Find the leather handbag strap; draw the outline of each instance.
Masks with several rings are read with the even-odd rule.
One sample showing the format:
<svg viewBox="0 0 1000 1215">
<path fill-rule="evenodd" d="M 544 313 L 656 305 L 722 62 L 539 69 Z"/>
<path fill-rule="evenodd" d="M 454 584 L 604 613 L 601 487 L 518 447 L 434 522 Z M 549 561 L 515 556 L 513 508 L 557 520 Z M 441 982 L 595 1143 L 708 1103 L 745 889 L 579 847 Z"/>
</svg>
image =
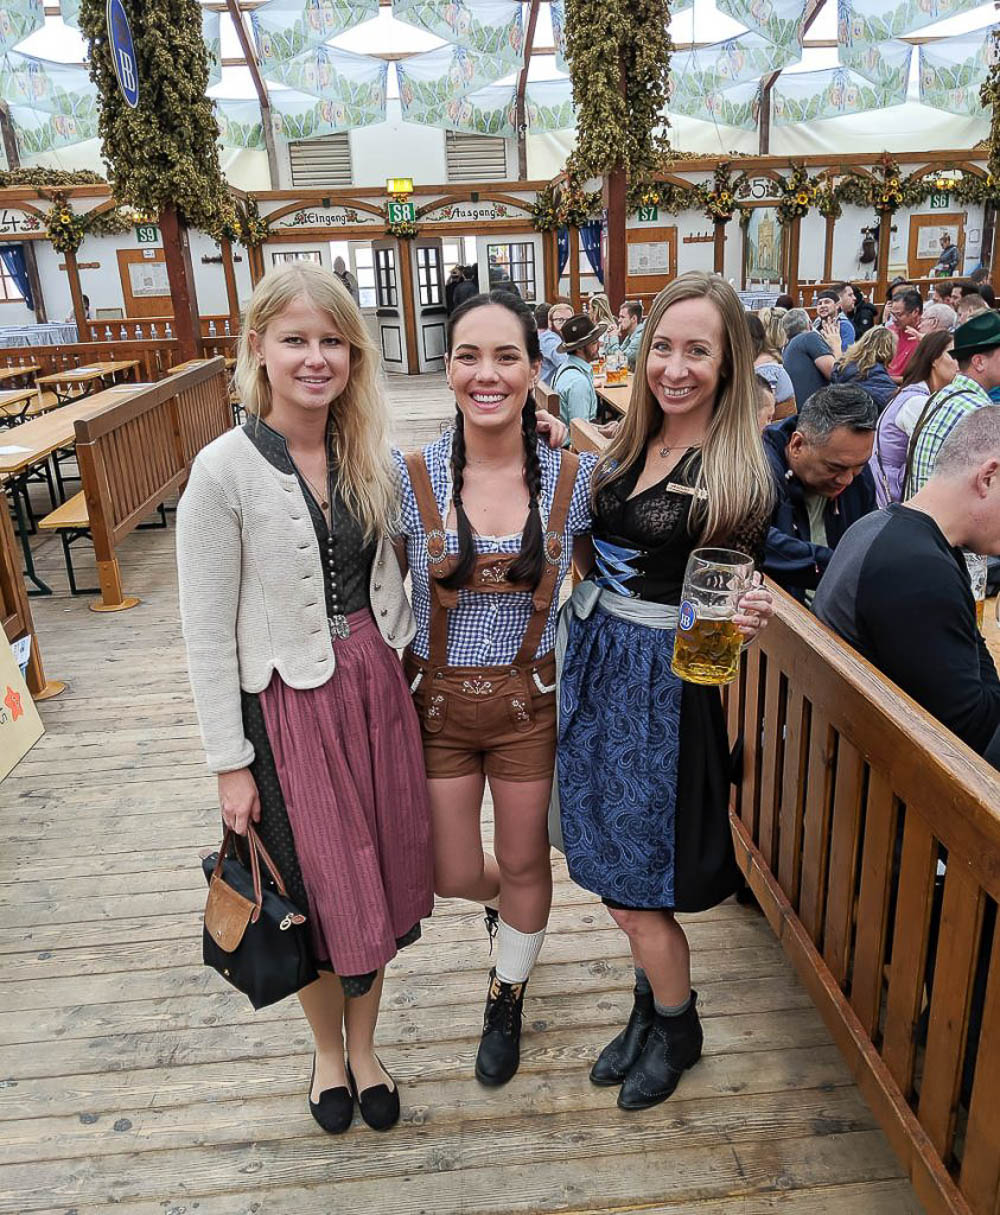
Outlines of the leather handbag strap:
<svg viewBox="0 0 1000 1215">
<path fill-rule="evenodd" d="M 261 912 L 263 899 L 260 866 L 262 860 L 280 894 L 287 898 L 287 891 L 279 871 L 260 839 L 252 824 L 248 823 L 247 830 L 247 839 L 255 907 L 251 920 L 256 922 Z M 225 831 L 211 878 L 221 877 L 223 862 L 230 849 L 234 847 L 237 835 L 231 828 L 227 827 Z"/>
</svg>

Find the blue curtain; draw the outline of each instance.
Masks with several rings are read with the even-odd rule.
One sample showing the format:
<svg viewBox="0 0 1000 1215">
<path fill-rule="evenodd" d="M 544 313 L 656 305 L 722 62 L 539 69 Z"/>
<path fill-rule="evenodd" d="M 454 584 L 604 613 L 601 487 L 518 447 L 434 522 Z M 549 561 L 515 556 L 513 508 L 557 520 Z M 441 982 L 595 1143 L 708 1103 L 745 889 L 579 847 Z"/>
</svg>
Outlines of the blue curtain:
<svg viewBox="0 0 1000 1215">
<path fill-rule="evenodd" d="M 603 273 L 601 245 L 602 224 L 601 220 L 592 220 L 581 227 L 580 231 L 582 236 L 584 250 L 592 268 L 602 286 L 604 282 Z"/>
<path fill-rule="evenodd" d="M 569 256 L 569 236 L 567 227 L 563 226 L 558 228 L 557 237 L 558 263 L 558 274 L 561 276 L 566 266 Z"/>
<path fill-rule="evenodd" d="M 7 271 L 14 280 L 16 285 L 23 295 L 25 303 L 29 310 L 34 311 L 34 305 L 27 273 L 26 264 L 23 245 L 4 243 L 0 245 L 0 254 Z"/>
</svg>

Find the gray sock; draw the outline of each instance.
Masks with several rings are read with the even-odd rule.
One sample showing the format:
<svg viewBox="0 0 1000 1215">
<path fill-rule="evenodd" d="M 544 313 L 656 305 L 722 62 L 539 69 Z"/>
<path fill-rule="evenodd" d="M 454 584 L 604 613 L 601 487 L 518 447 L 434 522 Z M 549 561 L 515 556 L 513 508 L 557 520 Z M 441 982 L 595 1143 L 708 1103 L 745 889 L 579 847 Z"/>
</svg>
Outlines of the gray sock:
<svg viewBox="0 0 1000 1215">
<path fill-rule="evenodd" d="M 645 971 L 639 966 L 634 967 L 635 979 L 635 989 L 638 994 L 647 994 L 651 992 L 651 986 Z"/>
<path fill-rule="evenodd" d="M 688 1009 L 691 1003 L 691 995 L 689 994 L 688 998 L 682 1003 L 678 1005 L 672 1006 L 663 1005 L 654 999 L 654 1007 L 657 1014 L 661 1016 L 670 1017 L 680 1016 Z"/>
</svg>

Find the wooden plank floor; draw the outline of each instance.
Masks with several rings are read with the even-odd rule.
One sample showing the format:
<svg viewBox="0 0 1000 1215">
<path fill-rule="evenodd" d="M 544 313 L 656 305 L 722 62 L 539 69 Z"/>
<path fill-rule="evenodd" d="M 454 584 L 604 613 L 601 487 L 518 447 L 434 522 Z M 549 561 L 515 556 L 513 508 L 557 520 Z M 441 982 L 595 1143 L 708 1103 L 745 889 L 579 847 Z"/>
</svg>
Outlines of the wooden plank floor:
<svg viewBox="0 0 1000 1215">
<path fill-rule="evenodd" d="M 200 964 L 200 914 L 205 894 L 197 851 L 217 842 L 214 781 L 204 773 L 179 633 L 171 530 L 134 533 L 121 551 L 125 586 L 144 601 L 126 614 L 99 615 L 66 594 L 58 540 L 38 540 L 40 566 L 58 594 L 32 601 L 48 674 L 70 681 L 66 694 L 41 706 L 48 733 L 0 788 L 0 1212 L 126 1212 L 130 1215 L 283 1215 L 641 1211 L 677 1215 L 914 1215 L 920 1208 L 819 1018 L 760 915 L 733 902 L 687 920 L 705 1025 L 705 1056 L 668 1103 L 638 1116 L 617 1111 L 614 1092 L 589 1085 L 589 1063 L 628 1015 L 631 975 L 624 941 L 598 902 L 572 885 L 559 862 L 550 932 L 527 996 L 521 1072 L 504 1091 L 485 1090 L 471 1077 L 489 961 L 480 915 L 459 902 L 441 902 L 421 941 L 390 966 L 379 1033 L 380 1051 L 402 1086 L 403 1123 L 387 1136 L 374 1135 L 359 1122 L 342 1138 L 323 1136 L 307 1112 L 310 1035 L 295 1001 L 257 1013 Z M 435 435 L 450 411 L 442 378 L 391 381 L 398 441 L 411 446 Z M 81 579 L 91 573 L 81 546 Z"/>
</svg>

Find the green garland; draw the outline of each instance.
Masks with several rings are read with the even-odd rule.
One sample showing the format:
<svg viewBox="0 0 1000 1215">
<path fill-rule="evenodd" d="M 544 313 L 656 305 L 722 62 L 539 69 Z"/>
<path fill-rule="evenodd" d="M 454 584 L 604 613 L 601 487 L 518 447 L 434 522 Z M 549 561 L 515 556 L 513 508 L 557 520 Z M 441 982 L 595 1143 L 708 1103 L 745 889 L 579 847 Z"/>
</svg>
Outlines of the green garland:
<svg viewBox="0 0 1000 1215">
<path fill-rule="evenodd" d="M 97 173 L 88 170 L 70 171 L 44 167 L 28 167 L 14 169 L 0 170 L 0 188 L 21 186 L 40 187 L 51 187 L 92 184 L 107 184 L 106 179 Z"/>
<path fill-rule="evenodd" d="M 535 202 L 530 209 L 533 227 L 538 231 L 550 231 L 560 227 L 572 226 L 579 228 L 600 214 L 603 206 L 601 191 L 588 192 L 574 178 L 567 178 L 563 183 L 550 185 L 538 192 Z"/>
<path fill-rule="evenodd" d="M 779 220 L 782 225 L 788 225 L 797 218 L 803 218 L 815 204 L 819 188 L 818 180 L 810 177 L 803 164 L 792 165 L 792 173 L 786 178 L 780 178 L 778 184 L 780 193 L 777 208 Z"/>
<path fill-rule="evenodd" d="M 89 70 L 99 94 L 102 154 L 110 169 L 115 196 L 145 212 L 157 213 L 173 205 L 188 224 L 211 234 L 221 233 L 230 213 L 229 198 L 219 161 L 218 130 L 211 100 L 207 96 L 209 72 L 208 56 L 202 34 L 202 10 L 196 0 L 122 0 L 131 27 L 137 59 L 139 99 L 137 108 L 127 106 L 115 75 L 106 22 L 106 0 L 82 0 L 79 17 L 80 30 L 89 43 Z"/>
<path fill-rule="evenodd" d="M 256 198 L 253 194 L 247 194 L 246 199 L 233 202 L 227 198 L 226 203 L 226 210 L 220 230 L 220 235 L 231 241 L 236 241 L 248 248 L 258 247 L 264 243 L 268 236 L 270 229 L 269 220 L 261 216 Z"/>
<path fill-rule="evenodd" d="M 736 191 L 728 161 L 721 161 L 714 171 L 712 185 L 703 183 L 696 186 L 696 196 L 708 219 L 714 223 L 726 223 L 732 218 L 737 208 Z"/>
<path fill-rule="evenodd" d="M 86 236 L 116 235 L 127 231 L 141 219 L 131 208 L 112 207 L 102 211 L 92 211 L 80 213 L 73 211 L 66 194 L 62 191 L 46 193 L 52 204 L 45 216 L 46 234 L 56 251 L 61 254 L 76 253 Z"/>
<path fill-rule="evenodd" d="M 666 131 L 656 134 L 656 128 L 667 126 L 662 112 L 666 101 L 672 45 L 667 35 L 669 8 L 668 0 L 566 0 L 566 50 L 577 113 L 578 143 L 567 164 L 571 178 L 580 181 L 603 176 L 622 168 L 630 179 L 651 178 L 669 150 Z"/>
<path fill-rule="evenodd" d="M 403 220 L 392 222 L 387 221 L 385 231 L 386 236 L 407 240 L 413 239 L 419 235 L 420 227 L 415 221 Z"/>
<path fill-rule="evenodd" d="M 559 227 L 559 220 L 557 212 L 558 202 L 558 195 L 556 185 L 550 184 L 537 192 L 534 203 L 529 208 L 532 224 L 535 230 L 540 232 L 551 231 Z"/>
<path fill-rule="evenodd" d="M 987 166 L 990 185 L 1000 180 L 1000 62 L 997 57 L 1000 52 L 1000 29 L 992 33 L 993 44 L 989 70 L 980 91 L 980 98 L 982 106 L 990 111 L 990 129 L 988 141 L 988 151 Z"/>
</svg>

